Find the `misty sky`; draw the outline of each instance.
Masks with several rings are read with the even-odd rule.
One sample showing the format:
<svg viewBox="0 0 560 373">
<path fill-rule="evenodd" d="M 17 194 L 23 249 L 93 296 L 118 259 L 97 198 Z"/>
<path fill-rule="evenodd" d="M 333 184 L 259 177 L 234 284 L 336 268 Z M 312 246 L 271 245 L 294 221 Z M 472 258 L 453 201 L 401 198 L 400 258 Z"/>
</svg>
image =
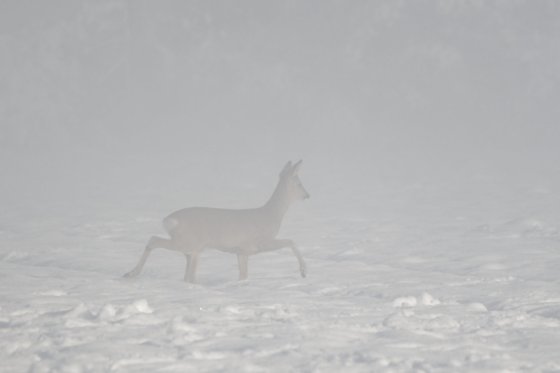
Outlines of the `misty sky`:
<svg viewBox="0 0 560 373">
<path fill-rule="evenodd" d="M 218 1 L 5 1 L 0 2 L 0 142 L 13 188 L 45 179 L 75 180 L 77 175 L 123 183 L 129 173 L 167 172 L 171 169 L 232 168 L 258 160 L 275 169 L 287 159 L 303 157 L 312 170 L 350 169 L 369 179 L 393 174 L 421 177 L 427 173 L 445 178 L 448 173 L 499 173 L 525 178 L 556 180 L 559 136 L 560 50 L 560 4 L 554 0 L 484 1 L 451 0 L 443 1 Z"/>
</svg>

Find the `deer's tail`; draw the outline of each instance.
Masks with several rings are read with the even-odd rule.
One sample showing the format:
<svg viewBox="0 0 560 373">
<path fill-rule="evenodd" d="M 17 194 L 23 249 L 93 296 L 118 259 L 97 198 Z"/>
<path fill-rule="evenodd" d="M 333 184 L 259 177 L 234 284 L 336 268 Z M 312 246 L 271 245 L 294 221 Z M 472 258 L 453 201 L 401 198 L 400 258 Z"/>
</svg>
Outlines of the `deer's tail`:
<svg viewBox="0 0 560 373">
<path fill-rule="evenodd" d="M 178 220 L 172 217 L 166 217 L 163 221 L 163 225 L 168 234 L 171 235 L 175 229 L 178 225 Z"/>
</svg>

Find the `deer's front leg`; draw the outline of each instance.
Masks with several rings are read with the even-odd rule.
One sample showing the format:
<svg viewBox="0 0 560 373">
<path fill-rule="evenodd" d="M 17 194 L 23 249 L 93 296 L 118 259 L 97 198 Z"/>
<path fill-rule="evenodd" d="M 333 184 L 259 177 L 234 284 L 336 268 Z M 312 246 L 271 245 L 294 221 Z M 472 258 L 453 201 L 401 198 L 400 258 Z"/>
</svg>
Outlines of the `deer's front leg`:
<svg viewBox="0 0 560 373">
<path fill-rule="evenodd" d="M 248 255 L 243 253 L 242 253 L 237 254 L 237 255 L 239 271 L 239 280 L 246 280 L 248 277 Z"/>
<path fill-rule="evenodd" d="M 282 248 L 289 247 L 292 251 L 296 257 L 298 261 L 300 269 L 300 273 L 303 278 L 305 278 L 307 273 L 307 269 L 306 264 L 300 252 L 295 244 L 292 240 L 288 239 L 276 239 L 265 242 L 258 246 L 260 252 L 270 251 L 274 251 Z"/>
</svg>

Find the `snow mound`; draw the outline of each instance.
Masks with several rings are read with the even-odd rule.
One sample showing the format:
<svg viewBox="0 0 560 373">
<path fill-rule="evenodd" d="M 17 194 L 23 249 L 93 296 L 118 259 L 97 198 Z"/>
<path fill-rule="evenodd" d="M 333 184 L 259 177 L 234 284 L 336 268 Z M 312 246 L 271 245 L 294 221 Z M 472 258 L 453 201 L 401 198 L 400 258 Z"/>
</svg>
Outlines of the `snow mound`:
<svg viewBox="0 0 560 373">
<path fill-rule="evenodd" d="M 424 291 L 419 297 L 409 296 L 399 297 L 393 300 L 392 306 L 396 308 L 415 307 L 419 305 L 428 306 L 435 306 L 441 304 L 440 300 L 434 297 L 430 294 Z"/>
<path fill-rule="evenodd" d="M 488 312 L 488 310 L 486 306 L 484 304 L 476 302 L 472 302 L 474 303 L 469 303 L 467 306 L 467 311 L 477 313 L 483 313 Z"/>
<path fill-rule="evenodd" d="M 404 297 L 401 297 L 394 299 L 392 303 L 393 307 L 398 308 L 409 307 L 413 307 L 417 306 L 418 302 L 417 298 L 413 296 L 408 296 Z"/>
</svg>

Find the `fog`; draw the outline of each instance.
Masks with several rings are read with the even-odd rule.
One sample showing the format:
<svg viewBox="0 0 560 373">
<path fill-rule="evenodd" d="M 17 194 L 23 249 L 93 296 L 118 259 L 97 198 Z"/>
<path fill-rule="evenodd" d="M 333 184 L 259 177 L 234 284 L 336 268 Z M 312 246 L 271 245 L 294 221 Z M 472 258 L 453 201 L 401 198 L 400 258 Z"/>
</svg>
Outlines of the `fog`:
<svg viewBox="0 0 560 373">
<path fill-rule="evenodd" d="M 256 1 L 225 2 L 181 1 L 3 1 L 0 13 L 1 141 L 6 181 L 16 192 L 37 187 L 41 193 L 62 188 L 70 194 L 74 183 L 89 177 L 91 182 L 130 190 L 154 180 L 143 176 L 152 173 L 157 180 L 182 172 L 186 184 L 196 183 L 196 172 L 201 168 L 220 173 L 254 165 L 275 171 L 288 159 L 302 158 L 321 183 L 358 174 L 362 180 L 435 178 L 446 179 L 459 176 L 465 181 L 479 173 L 551 182 L 557 179 L 560 60 L 560 6 L 554 1 L 373 1 L 286 1 L 275 3 Z M 52 181 L 64 179 L 63 187 Z"/>
<path fill-rule="evenodd" d="M 19 343 L 0 350 L 12 370 L 63 371 L 70 361 L 87 371 L 117 371 L 127 364 L 119 353 L 88 344 L 62 351 L 64 343 L 97 335 L 78 328 L 55 334 L 48 315 L 62 314 L 65 325 L 98 325 L 122 347 L 137 351 L 134 325 L 148 328 L 162 348 L 157 353 L 142 345 L 156 361 L 168 347 L 172 361 L 193 362 L 198 371 L 221 370 L 212 356 L 239 371 L 249 369 L 239 357 L 250 315 L 268 318 L 269 323 L 253 347 L 272 345 L 268 353 L 250 361 L 257 367 L 276 366 L 279 371 L 294 370 L 291 362 L 304 371 L 368 366 L 397 371 L 416 371 L 418 355 L 425 361 L 424 371 L 516 369 L 559 370 L 558 338 L 546 333 L 559 327 L 558 260 L 560 188 L 560 2 L 553 0 L 286 0 L 280 1 L 0 0 L 0 277 L 35 295 L 25 299 L 7 285 L 0 285 L 0 330 Z M 160 220 L 170 212 L 186 206 L 253 207 L 265 202 L 272 192 L 283 164 L 303 158 L 300 176 L 312 199 L 291 208 L 283 231 L 300 243 L 303 257 L 310 260 L 308 282 L 301 283 L 290 254 L 259 258 L 246 284 L 236 285 L 235 257 L 212 253 L 200 264 L 203 288 L 182 286 L 182 270 L 167 252 L 153 259 L 139 283 L 114 281 L 132 267 L 150 234 L 161 234 Z M 431 306 L 448 321 L 433 324 L 400 309 Z M 420 330 L 440 335 L 442 341 L 467 341 L 453 350 L 413 334 Z M 91 362 L 92 351 L 111 357 L 113 365 L 100 367 Z M 341 315 L 348 315 L 335 338 L 325 326 Z M 41 311 L 27 325 L 18 318 L 31 304 Z M 183 371 L 186 366 L 154 363 L 141 369 Z M 512 358 L 495 357 L 502 333 Z M 314 360 L 295 353 L 293 337 Z M 523 337 L 518 337 L 520 319 L 528 320 Z M 406 349 L 402 340 L 416 340 L 418 348 Z M 548 347 L 526 352 L 524 343 Z M 311 346 L 316 334 L 325 337 L 322 344 Z M 215 324 L 224 319 L 231 321 L 232 329 Z M 178 306 L 190 319 L 176 318 Z M 429 318 L 431 307 L 415 311 Z M 63 360 L 42 350 L 62 352 Z M 471 341 L 482 353 L 466 349 Z M 33 330 L 45 332 L 45 339 L 38 338 Z M 215 340 L 222 331 L 229 341 Z M 228 309 L 239 302 L 247 308 Z M 465 335 L 457 337 L 455 323 Z M 476 324 L 482 332 L 468 332 Z"/>
</svg>

